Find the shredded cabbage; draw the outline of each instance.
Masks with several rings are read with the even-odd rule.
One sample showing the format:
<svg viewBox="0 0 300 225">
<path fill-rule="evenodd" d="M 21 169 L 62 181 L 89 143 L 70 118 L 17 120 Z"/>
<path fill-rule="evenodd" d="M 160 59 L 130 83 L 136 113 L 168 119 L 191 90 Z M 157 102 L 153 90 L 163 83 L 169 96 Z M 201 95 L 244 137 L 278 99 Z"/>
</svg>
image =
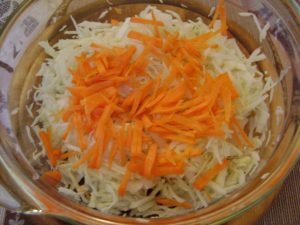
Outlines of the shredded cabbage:
<svg viewBox="0 0 300 225">
<path fill-rule="evenodd" d="M 238 14 L 241 16 L 246 17 L 252 16 L 250 17 L 252 17 L 257 28 L 259 32 L 259 41 L 261 42 L 266 38 L 268 29 L 270 28 L 270 23 L 268 22 L 265 24 L 263 28 L 262 29 L 259 21 L 257 17 L 254 13 L 244 12 L 242 12 Z"/>
</svg>

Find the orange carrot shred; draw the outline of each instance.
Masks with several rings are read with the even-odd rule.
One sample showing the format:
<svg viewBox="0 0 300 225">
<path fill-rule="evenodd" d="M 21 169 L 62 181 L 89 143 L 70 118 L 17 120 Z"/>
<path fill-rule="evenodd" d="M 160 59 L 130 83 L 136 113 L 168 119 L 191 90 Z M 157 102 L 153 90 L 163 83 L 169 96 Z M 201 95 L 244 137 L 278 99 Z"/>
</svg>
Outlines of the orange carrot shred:
<svg viewBox="0 0 300 225">
<path fill-rule="evenodd" d="M 152 169 L 153 169 L 156 158 L 157 152 L 157 147 L 154 143 L 153 145 L 151 145 L 148 151 L 148 153 L 145 161 L 144 170 L 144 175 L 147 177 L 151 177 L 152 173 Z"/>
<path fill-rule="evenodd" d="M 131 150 L 131 154 L 133 157 L 139 155 L 141 153 L 142 147 L 142 123 L 139 121 L 134 121 L 136 122 L 133 128 L 132 135 Z"/>
<path fill-rule="evenodd" d="M 226 17 L 227 19 L 226 14 L 224 0 L 223 1 L 221 0 L 219 4 L 221 5 L 220 8 L 220 13 L 221 27 L 221 31 L 223 35 L 226 35 L 227 34 L 227 30 Z"/>
<path fill-rule="evenodd" d="M 117 140 L 117 149 L 119 153 L 120 157 L 120 163 L 123 167 L 125 165 L 126 161 L 125 143 L 125 139 L 126 135 L 124 126 L 122 126 L 120 131 L 119 136 Z"/>
<path fill-rule="evenodd" d="M 120 134 L 119 136 L 120 131 L 118 131 L 116 137 L 117 135 L 117 140 L 115 139 L 113 139 L 112 148 L 111 146 L 109 157 L 108 167 L 111 169 L 113 161 L 117 153 L 119 140 L 120 138 Z"/>
<path fill-rule="evenodd" d="M 95 152 L 95 149 L 97 149 L 98 145 L 96 142 L 94 145 L 84 152 L 81 156 L 79 160 L 74 163 L 73 162 L 72 169 L 72 170 L 76 170 L 77 169 L 83 164 L 86 162 L 89 162 L 89 166 L 88 164 L 89 168 L 91 164 L 95 162 L 92 159 L 96 159 L 94 158 L 91 159 L 91 157 L 92 157 L 94 152 Z"/>
<path fill-rule="evenodd" d="M 216 8 L 212 19 L 209 25 L 209 28 L 212 28 L 218 18 L 220 14 L 220 9 L 224 1 L 225 0 L 219 0 L 218 4 Z"/>
<path fill-rule="evenodd" d="M 70 132 L 73 126 L 72 123 L 69 123 L 67 127 L 62 136 L 62 139 L 65 140 L 66 140 L 66 139 Z"/>
<path fill-rule="evenodd" d="M 80 114 L 75 114 L 73 118 L 73 120 L 74 126 L 77 131 L 78 137 L 78 145 L 80 146 L 81 150 L 85 149 L 87 145 L 86 139 L 85 139 L 83 131 L 84 127 L 83 129 L 83 122 Z"/>
<path fill-rule="evenodd" d="M 201 35 L 191 39 L 189 40 L 193 42 L 198 42 L 202 44 L 204 43 L 215 36 L 221 32 L 221 30 L 216 30 L 218 31 L 210 31 L 206 33 L 202 34 Z"/>
<path fill-rule="evenodd" d="M 155 36 L 159 38 L 160 37 L 160 33 L 159 30 L 158 25 L 154 25 L 155 32 Z M 151 13 L 152 19 L 154 23 L 157 22 L 155 14 L 153 10 L 151 10 Z"/>
<path fill-rule="evenodd" d="M 195 143 L 195 139 L 193 138 L 188 137 L 181 135 L 176 135 L 172 134 L 170 135 L 166 135 L 165 138 L 169 140 L 177 141 L 188 144 L 193 144 Z"/>
<path fill-rule="evenodd" d="M 185 156 L 188 157 L 193 157 L 200 156 L 203 152 L 203 150 L 199 148 L 196 148 L 192 146 L 188 146 L 184 153 Z"/>
<path fill-rule="evenodd" d="M 175 165 L 171 165 L 161 166 L 158 168 L 154 167 L 152 173 L 154 177 L 166 176 L 167 175 L 179 175 L 183 173 L 184 171 L 184 163 L 182 162 Z"/>
<path fill-rule="evenodd" d="M 162 47 L 162 43 L 161 39 L 149 36 L 139 32 L 134 31 L 130 31 L 127 36 L 132 39 L 133 39 L 143 42 L 144 44 L 148 43 L 152 44 L 157 47 L 159 48 Z"/>
<path fill-rule="evenodd" d="M 150 108 L 157 104 L 159 102 L 165 97 L 166 93 L 162 93 L 160 94 L 155 98 L 151 101 L 147 103 L 145 107 L 148 108 Z"/>
<path fill-rule="evenodd" d="M 44 172 L 40 178 L 42 181 L 46 182 L 51 185 L 54 186 L 55 186 L 60 182 L 62 177 L 61 173 L 57 170 L 52 170 L 54 171 L 48 171 Z"/>
<path fill-rule="evenodd" d="M 232 100 L 230 92 L 229 93 L 228 89 L 222 88 L 221 92 L 223 99 L 224 108 L 225 112 L 225 122 L 228 123 L 230 122 L 232 110 L 231 107 L 231 103 L 232 105 L 231 98 Z"/>
<path fill-rule="evenodd" d="M 127 169 L 124 175 L 123 179 L 122 179 L 118 189 L 118 192 L 120 196 L 124 196 L 126 191 L 127 186 L 129 182 L 131 176 L 131 172 L 127 167 Z"/>
<path fill-rule="evenodd" d="M 138 23 L 150 25 L 159 26 L 164 26 L 164 23 L 160 21 L 146 19 L 138 17 L 132 17 L 131 20 L 132 23 Z"/>
<path fill-rule="evenodd" d="M 107 135 L 107 132 L 105 132 L 109 120 L 112 112 L 112 105 L 108 105 L 104 110 L 102 115 L 101 116 L 97 125 L 96 133 L 96 137 L 97 139 L 96 144 L 98 141 L 98 146 L 99 147 L 95 148 L 95 160 L 93 164 L 92 163 L 92 168 L 94 168 L 98 169 L 101 167 L 103 158 L 104 152 L 106 148 L 105 143 L 105 135 Z"/>
<path fill-rule="evenodd" d="M 148 129 L 149 128 L 152 126 L 152 123 L 150 119 L 147 115 L 143 115 L 142 117 L 142 121 L 144 128 Z"/>
<path fill-rule="evenodd" d="M 115 19 L 111 19 L 111 21 L 110 21 L 113 26 L 115 26 L 119 24 L 119 21 Z"/>
<path fill-rule="evenodd" d="M 188 209 L 192 208 L 192 204 L 188 202 L 184 201 L 186 202 L 179 202 L 173 199 L 157 197 L 156 196 L 155 201 L 156 203 L 162 205 L 168 206 L 170 207 L 174 207 L 174 206 L 186 208 Z"/>
<path fill-rule="evenodd" d="M 239 121 L 234 117 L 232 118 L 232 122 L 236 127 L 238 131 L 241 135 L 248 146 L 253 147 L 253 145 L 249 138 L 243 129 Z"/>
<path fill-rule="evenodd" d="M 226 168 L 229 162 L 225 159 L 226 160 L 223 160 L 221 164 L 218 163 L 211 168 L 206 171 L 201 175 L 200 176 L 193 184 L 194 187 L 200 190 L 202 190 L 209 182 L 210 181 L 216 177 L 218 173 Z"/>
<path fill-rule="evenodd" d="M 216 10 L 212 19 L 209 25 L 210 28 L 212 28 L 218 18 L 220 18 L 221 22 L 221 27 L 220 31 L 221 31 L 223 35 L 226 35 L 227 30 L 226 17 L 225 5 L 224 0 L 219 0 L 218 4 L 216 8 Z"/>
<path fill-rule="evenodd" d="M 48 158 L 50 162 L 50 163 L 53 167 L 56 166 L 57 160 L 53 153 L 53 149 L 51 143 L 51 132 L 49 128 L 47 131 L 40 131 L 39 134 L 40 137 L 47 154 Z"/>
<path fill-rule="evenodd" d="M 92 43 L 90 46 L 94 48 L 103 48 L 103 46 L 96 43 Z"/>
<path fill-rule="evenodd" d="M 142 93 L 143 92 L 139 91 L 137 93 L 136 91 L 134 98 L 132 106 L 130 113 L 131 116 L 133 116 L 136 112 L 137 111 L 139 106 L 142 99 Z"/>
</svg>

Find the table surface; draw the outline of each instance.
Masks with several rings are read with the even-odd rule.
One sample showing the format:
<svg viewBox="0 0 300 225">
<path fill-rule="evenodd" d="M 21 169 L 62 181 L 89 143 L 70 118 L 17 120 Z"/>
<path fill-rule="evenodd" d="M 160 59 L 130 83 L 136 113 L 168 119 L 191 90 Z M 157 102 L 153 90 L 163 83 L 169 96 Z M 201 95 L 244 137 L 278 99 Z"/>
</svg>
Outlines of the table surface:
<svg viewBox="0 0 300 225">
<path fill-rule="evenodd" d="M 249 225 L 253 224 L 262 225 L 300 225 L 300 193 L 299 189 L 300 185 L 300 163 L 299 161 L 284 183 L 281 190 L 276 192 L 258 206 L 251 210 L 249 212 L 233 221 L 226 224 L 230 225 Z M 13 213 L 0 208 L 0 225 L 38 225 L 42 224 L 45 225 L 49 224 L 54 225 L 58 223 L 46 217 L 26 216 Z M 14 10 L 19 3 L 24 0 L 0 0 L 0 26 L 3 24 L 8 16 L 8 12 Z"/>
<path fill-rule="evenodd" d="M 272 207 L 269 208 L 264 216 L 256 225 L 275 225 L 279 224 L 290 225 L 299 225 L 300 223 L 300 166 L 300 162 L 298 162 L 294 169 L 284 183 L 282 188 L 277 197 L 273 202 Z"/>
</svg>

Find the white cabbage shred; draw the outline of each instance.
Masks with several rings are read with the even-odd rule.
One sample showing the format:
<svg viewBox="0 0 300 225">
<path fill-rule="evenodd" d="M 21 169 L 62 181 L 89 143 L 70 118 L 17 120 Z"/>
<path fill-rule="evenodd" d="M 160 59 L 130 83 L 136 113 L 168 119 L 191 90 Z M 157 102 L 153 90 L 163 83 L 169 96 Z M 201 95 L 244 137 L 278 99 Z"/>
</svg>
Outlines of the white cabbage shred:
<svg viewBox="0 0 300 225">
<path fill-rule="evenodd" d="M 169 217 L 207 206 L 216 200 L 245 185 L 249 176 L 253 173 L 259 164 L 259 150 L 268 134 L 269 109 L 267 103 L 269 87 L 273 85 L 271 80 L 265 83 L 263 74 L 259 72 L 255 63 L 266 58 L 259 48 L 248 57 L 243 54 L 235 40 L 219 34 L 209 40 L 209 44 L 218 44 L 220 48 L 210 48 L 204 51 L 205 60 L 204 64 L 207 71 L 214 76 L 227 71 L 240 95 L 236 103 L 236 113 L 243 126 L 248 126 L 250 139 L 255 146 L 250 150 L 250 147 L 240 148 L 226 140 L 210 138 L 201 141 L 198 146 L 206 151 L 200 156 L 189 159 L 184 173 L 180 176 L 167 176 L 150 180 L 134 174 L 129 182 L 126 195 L 120 198 L 117 191 L 120 181 L 126 170 L 115 162 L 110 170 L 106 161 L 99 171 L 90 169 L 84 164 L 76 170 L 72 170 L 72 164 L 78 160 L 78 155 L 58 162 L 57 168 L 62 174 L 62 180 L 58 191 L 75 200 L 106 213 L 139 217 Z M 143 49 L 143 45 L 135 40 L 127 38 L 127 33 L 131 30 L 137 30 L 146 34 L 151 34 L 151 27 L 135 23 L 131 23 L 129 18 L 115 26 L 104 22 L 93 22 L 85 21 L 77 24 L 72 17 L 75 27 L 75 31 L 64 31 L 68 34 L 75 35 L 76 39 L 61 39 L 54 46 L 50 46 L 48 42 L 39 43 L 50 57 L 42 65 L 38 74 L 43 79 L 34 94 L 34 100 L 36 104 L 40 104 L 37 115 L 31 127 L 35 133 L 42 129 L 51 127 L 53 146 L 62 145 L 62 151 L 79 151 L 74 136 L 70 135 L 65 141 L 61 142 L 61 137 L 67 127 L 67 123 L 55 115 L 68 105 L 70 94 L 67 88 L 72 86 L 72 76 L 67 68 L 76 68 L 76 62 L 75 57 L 83 52 L 93 53 L 93 49 L 89 44 L 94 43 L 107 47 L 135 45 L 137 49 L 137 56 Z M 149 6 L 138 15 L 143 18 L 151 18 L 151 9 L 155 14 L 157 20 L 163 21 L 168 32 L 174 34 L 178 32 L 180 38 L 192 38 L 207 32 L 211 29 L 199 18 L 194 21 L 183 22 L 177 13 L 171 11 L 163 12 L 154 7 Z M 226 158 L 230 161 L 228 168 L 223 171 L 201 191 L 194 188 L 192 184 L 201 173 Z M 157 194 L 179 201 L 187 201 L 193 204 L 193 209 L 186 209 L 178 207 L 172 208 L 156 204 L 154 199 Z M 168 68 L 159 62 L 154 62 L 148 70 L 151 77 L 151 71 L 159 71 L 163 74 L 168 74 Z M 184 146 L 174 142 L 173 145 L 177 152 L 181 152 Z M 45 157 L 45 149 L 40 152 L 35 152 L 35 158 Z M 231 137 L 232 132 L 228 127 L 224 127 L 227 137 Z M 213 29 L 217 30 L 220 23 L 216 23 Z M 276 112 L 281 115 L 281 108 Z M 31 106 L 27 109 L 30 113 Z M 38 124 L 43 124 L 41 129 Z M 158 72 L 153 72 L 153 76 Z"/>
<path fill-rule="evenodd" d="M 255 24 L 259 32 L 259 41 L 261 42 L 265 39 L 267 35 L 267 31 L 268 31 L 270 27 L 270 23 L 268 22 L 265 24 L 263 28 L 261 26 L 259 21 L 257 17 L 254 13 L 244 12 L 239 13 L 240 16 L 247 17 L 252 17 Z"/>
</svg>

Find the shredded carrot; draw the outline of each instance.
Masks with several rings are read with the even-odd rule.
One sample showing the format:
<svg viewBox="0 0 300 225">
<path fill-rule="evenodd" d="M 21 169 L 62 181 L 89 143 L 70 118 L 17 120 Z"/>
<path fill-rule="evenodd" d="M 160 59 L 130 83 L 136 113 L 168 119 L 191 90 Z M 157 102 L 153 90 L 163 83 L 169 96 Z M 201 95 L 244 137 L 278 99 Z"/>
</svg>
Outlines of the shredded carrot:
<svg viewBox="0 0 300 225">
<path fill-rule="evenodd" d="M 239 96 L 238 92 L 234 86 L 234 85 L 231 80 L 228 73 L 222 73 L 224 74 L 220 74 L 216 79 L 217 81 L 221 83 L 226 87 L 228 88 L 226 89 L 229 89 L 233 99 L 234 99 L 238 97 L 239 97 Z"/>
<path fill-rule="evenodd" d="M 152 174 L 154 177 L 157 177 L 169 175 L 179 175 L 183 173 L 184 171 L 184 161 L 183 163 L 182 161 L 175 165 L 163 165 L 158 168 L 154 166 Z"/>
<path fill-rule="evenodd" d="M 140 161 L 135 159 L 133 163 L 132 160 L 128 163 L 128 169 L 132 172 L 140 174 L 138 175 L 144 176 L 144 167 L 143 162 Z"/>
<path fill-rule="evenodd" d="M 79 114 L 75 114 L 73 118 L 73 120 L 74 126 L 77 132 L 78 138 L 78 144 L 82 150 L 86 148 L 87 144 L 87 142 L 84 136 L 84 127 L 81 115 Z"/>
<path fill-rule="evenodd" d="M 99 169 L 101 167 L 104 153 L 107 146 L 105 144 L 105 135 L 109 134 L 108 133 L 104 131 L 107 130 L 108 122 L 109 122 L 112 111 L 112 105 L 108 105 L 104 110 L 102 115 L 98 122 L 95 135 L 96 135 L 97 139 L 96 144 L 97 146 L 98 147 L 94 148 L 94 159 L 90 165 L 91 168 Z"/>
<path fill-rule="evenodd" d="M 69 123 L 67 127 L 62 136 L 62 139 L 65 140 L 66 140 L 66 139 L 70 132 L 73 126 L 72 123 Z"/>
<path fill-rule="evenodd" d="M 253 147 L 253 145 L 249 138 L 242 127 L 239 121 L 234 117 L 232 119 L 233 126 L 234 125 L 237 129 L 236 133 L 237 132 L 241 135 L 248 146 Z"/>
<path fill-rule="evenodd" d="M 124 196 L 126 191 L 127 186 L 129 182 L 131 175 L 131 171 L 128 169 L 127 169 L 121 182 L 118 189 L 118 192 L 120 196 Z"/>
<path fill-rule="evenodd" d="M 157 151 L 157 147 L 154 143 L 153 145 L 151 145 L 148 151 L 148 153 L 145 161 L 144 170 L 144 175 L 147 177 L 151 177 L 153 167 L 156 159 Z"/>
<path fill-rule="evenodd" d="M 130 149 L 132 142 L 133 132 L 134 128 L 133 130 L 133 125 L 129 124 L 131 125 L 127 126 L 126 135 L 126 141 L 125 143 L 126 147 Z"/>
<path fill-rule="evenodd" d="M 200 156 L 203 152 L 203 150 L 198 147 L 197 148 L 192 146 L 188 146 L 184 153 L 183 154 L 187 157 L 193 157 Z"/>
<path fill-rule="evenodd" d="M 83 163 L 88 162 L 91 158 L 92 154 L 94 150 L 97 146 L 95 143 L 88 151 L 87 150 L 80 159 L 74 163 L 73 162 L 72 169 L 73 170 L 75 170 L 79 168 Z"/>
<path fill-rule="evenodd" d="M 130 31 L 128 34 L 128 36 L 129 38 L 137 40 L 142 42 L 145 43 L 145 44 L 150 42 L 151 43 L 155 46 L 157 47 L 161 47 L 162 46 L 162 42 L 161 39 L 149 36 L 139 32 L 135 31 Z"/>
<path fill-rule="evenodd" d="M 198 42 L 202 44 L 204 43 L 218 34 L 219 34 L 221 30 L 216 30 L 218 31 L 210 31 L 201 35 L 191 39 L 190 41 L 194 42 Z"/>
<path fill-rule="evenodd" d="M 80 108 L 82 107 L 78 105 L 71 105 L 71 106 L 64 110 L 62 116 L 63 121 L 65 121 L 66 122 L 74 112 L 79 112 L 83 109 Z"/>
<path fill-rule="evenodd" d="M 181 207 L 189 209 L 192 208 L 192 204 L 188 202 L 184 201 L 186 202 L 180 202 L 173 199 L 157 197 L 156 196 L 155 201 L 158 204 L 167 206 L 171 207 L 178 206 L 176 207 Z"/>
<path fill-rule="evenodd" d="M 146 19 L 138 17 L 132 17 L 131 20 L 132 23 L 139 23 L 149 25 L 160 26 L 164 26 L 164 23 L 160 21 Z"/>
<path fill-rule="evenodd" d="M 159 126 L 166 129 L 166 131 L 171 131 L 180 135 L 180 134 L 188 137 L 193 138 L 195 137 L 195 133 L 188 131 L 187 131 L 180 129 L 177 127 L 173 125 L 165 124 L 160 124 L 162 125 L 157 125 Z"/>
<path fill-rule="evenodd" d="M 160 33 L 159 30 L 158 25 L 154 25 L 155 33 L 155 35 L 156 37 L 160 37 Z M 155 14 L 153 10 L 151 10 L 152 21 L 155 23 L 157 22 Z"/>
<path fill-rule="evenodd" d="M 103 48 L 103 46 L 96 43 L 92 43 L 90 46 L 94 48 Z"/>
<path fill-rule="evenodd" d="M 113 26 L 115 26 L 119 24 L 119 21 L 115 19 L 111 19 L 111 21 L 110 21 Z"/>
<path fill-rule="evenodd" d="M 123 145 L 125 145 L 125 141 L 126 135 L 124 126 L 123 125 L 120 131 L 119 136 L 117 140 L 117 148 L 119 153 L 120 159 L 120 163 L 123 167 L 125 165 L 126 161 L 126 154 L 125 149 L 127 148 Z"/>
<path fill-rule="evenodd" d="M 200 176 L 193 184 L 194 187 L 200 190 L 202 190 L 209 182 L 210 181 L 216 177 L 218 173 L 226 168 L 229 162 L 227 161 L 229 160 L 223 160 L 221 164 L 218 163 L 211 168 L 206 171 L 201 175 Z"/>
<path fill-rule="evenodd" d="M 209 25 L 210 28 L 213 27 L 214 24 L 220 15 L 220 9 L 222 5 L 223 3 L 224 5 L 224 0 L 220 0 L 218 3 L 218 4 L 215 11 L 212 19 Z"/>
<path fill-rule="evenodd" d="M 186 110 L 185 110 L 183 114 L 186 116 L 193 114 L 199 115 L 199 111 L 203 111 L 204 110 L 208 107 L 209 103 L 210 102 L 206 99 L 203 99 L 202 102 Z M 183 106 L 186 107 L 186 106 L 187 105 Z M 203 114 L 202 115 L 203 117 Z"/>
<path fill-rule="evenodd" d="M 54 167 L 56 165 L 57 161 L 57 157 L 53 154 L 53 150 L 51 142 L 51 132 L 49 128 L 46 132 L 44 131 L 40 131 L 39 134 L 40 137 L 47 154 L 49 160 L 51 165 Z"/>
<path fill-rule="evenodd" d="M 165 97 L 161 100 L 160 104 L 163 105 L 168 105 L 173 103 L 177 103 L 180 100 L 184 98 L 187 90 L 185 89 L 187 88 L 184 82 L 182 82 L 178 84 L 178 85 L 171 89 L 167 92 Z"/>
<path fill-rule="evenodd" d="M 226 17 L 226 13 L 224 0 L 219 0 L 217 7 L 211 22 L 209 25 L 210 28 L 212 28 L 218 18 L 220 17 L 221 23 L 221 31 L 223 35 L 226 35 L 227 30 Z"/>
<path fill-rule="evenodd" d="M 225 122 L 228 123 L 230 122 L 231 112 L 232 108 L 231 107 L 232 102 L 231 101 L 231 95 L 229 91 L 228 90 L 228 89 L 223 88 L 221 89 L 221 93 L 223 100 L 224 107 L 225 113 Z"/>
<path fill-rule="evenodd" d="M 47 171 L 43 173 L 40 179 L 45 182 L 53 186 L 56 186 L 61 180 L 62 176 L 60 172 L 56 170 L 51 170 L 53 171 Z"/>
<path fill-rule="evenodd" d="M 147 104 L 146 103 L 145 108 L 150 108 L 154 106 L 159 102 L 165 97 L 166 93 L 162 93 L 160 94 L 153 99 L 149 99 L 149 103 L 148 101 Z"/>
<path fill-rule="evenodd" d="M 142 123 L 140 121 L 136 121 L 136 122 L 133 128 L 132 135 L 131 150 L 131 154 L 134 158 L 134 156 L 138 156 L 141 153 L 142 149 L 142 128 L 143 130 Z"/>
<path fill-rule="evenodd" d="M 194 138 L 188 137 L 182 135 L 178 135 L 170 134 L 172 135 L 167 135 L 164 137 L 168 140 L 171 140 L 180 142 L 188 144 L 194 144 L 196 140 Z"/>
<path fill-rule="evenodd" d="M 112 147 L 111 147 L 109 156 L 108 161 L 108 166 L 111 170 L 112 164 L 117 153 L 118 148 L 116 147 L 118 147 L 117 142 L 117 140 L 113 140 L 113 142 Z"/>
<path fill-rule="evenodd" d="M 227 20 L 226 14 L 224 1 L 220 0 L 219 4 L 221 5 L 220 8 L 220 13 L 221 27 L 221 31 L 223 35 L 226 35 L 227 33 L 227 29 L 226 18 Z"/>
<path fill-rule="evenodd" d="M 235 100 L 240 96 L 227 72 L 214 77 L 205 70 L 203 61 L 205 57 L 204 50 L 211 48 L 218 48 L 218 45 L 210 43 L 211 39 L 219 35 L 225 35 L 227 31 L 226 16 L 224 1 L 220 0 L 210 26 L 211 28 L 217 19 L 221 19 L 221 26 L 219 30 L 211 29 L 207 32 L 190 39 L 181 38 L 179 34 L 171 34 L 167 32 L 162 22 L 157 19 L 152 9 L 150 19 L 132 17 L 130 22 L 154 27 L 147 34 L 130 29 L 126 37 L 139 42 L 144 47 L 138 49 L 133 45 L 109 48 L 97 43 L 91 43 L 92 53 L 84 52 L 75 57 L 76 68 L 68 69 L 72 77 L 72 86 L 67 89 L 71 96 L 68 105 L 59 115 L 68 125 L 61 136 L 66 141 L 70 134 L 74 134 L 81 152 L 68 151 L 63 153 L 51 146 L 51 141 L 50 131 L 41 131 L 40 136 L 50 162 L 53 168 L 58 161 L 73 157 L 78 160 L 73 163 L 72 167 L 73 171 L 85 164 L 91 169 L 100 169 L 103 163 L 107 163 L 110 168 L 116 163 L 126 168 L 125 174 L 121 181 L 118 192 L 123 197 L 132 173 L 136 173 L 149 179 L 157 177 L 172 175 L 179 175 L 184 173 L 187 160 L 200 156 L 204 151 L 197 146 L 199 138 L 225 138 L 223 126 L 227 125 L 234 130 L 233 141 L 240 145 L 246 144 L 252 146 L 251 142 L 235 117 Z M 200 190 L 221 171 L 229 163 L 225 160 L 221 165 L 217 164 L 198 178 L 193 185 Z M 190 203 L 158 198 L 156 203 L 170 206 L 191 207 Z M 152 60 L 158 60 L 168 67 L 168 73 L 161 71 L 150 72 Z M 169 146 L 174 141 L 187 146 L 181 153 L 177 152 Z M 114 27 L 120 22 L 112 19 L 111 23 Z M 90 139 L 94 140 L 93 144 L 87 145 Z M 104 160 L 107 154 L 109 160 Z"/>
<path fill-rule="evenodd" d="M 232 137 L 232 138 L 236 143 L 239 147 L 242 147 L 243 145 L 237 133 L 238 132 L 233 132 Z"/>
<path fill-rule="evenodd" d="M 136 112 L 137 111 L 139 106 L 142 99 L 142 93 L 143 92 L 139 91 L 137 93 L 136 91 L 134 98 L 132 106 L 130 113 L 131 116 L 133 116 Z"/>
<path fill-rule="evenodd" d="M 147 115 L 143 115 L 142 119 L 143 127 L 146 129 L 150 128 L 152 125 L 152 123 L 150 119 Z"/>
<path fill-rule="evenodd" d="M 179 34 L 178 33 L 174 35 L 167 34 L 167 35 L 164 46 L 163 45 L 163 50 L 166 52 L 171 52 L 174 48 L 178 42 L 178 36 Z"/>
</svg>

